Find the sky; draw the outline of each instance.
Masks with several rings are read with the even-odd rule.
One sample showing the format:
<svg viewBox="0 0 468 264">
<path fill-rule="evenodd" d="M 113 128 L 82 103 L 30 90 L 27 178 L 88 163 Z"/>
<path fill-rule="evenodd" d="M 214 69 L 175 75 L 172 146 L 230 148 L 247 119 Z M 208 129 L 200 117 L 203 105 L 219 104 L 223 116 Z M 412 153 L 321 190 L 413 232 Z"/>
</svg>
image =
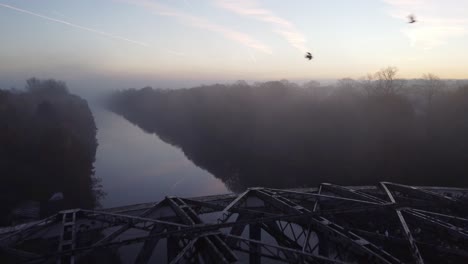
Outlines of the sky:
<svg viewBox="0 0 468 264">
<path fill-rule="evenodd" d="M 32 76 L 43 78 L 55 78 L 67 81 L 98 85 L 140 87 L 147 85 L 185 85 L 237 80 L 292 80 L 358 78 L 387 66 L 396 66 L 402 78 L 416 78 L 429 71 L 443 78 L 468 78 L 468 15 L 468 1 L 464 0 L 290 0 L 81 0 L 0 0 L 0 81 L 15 83 Z M 407 24 L 408 14 L 415 14 L 418 23 Z M 305 52 L 311 52 L 315 58 L 310 62 L 304 58 Z"/>
</svg>

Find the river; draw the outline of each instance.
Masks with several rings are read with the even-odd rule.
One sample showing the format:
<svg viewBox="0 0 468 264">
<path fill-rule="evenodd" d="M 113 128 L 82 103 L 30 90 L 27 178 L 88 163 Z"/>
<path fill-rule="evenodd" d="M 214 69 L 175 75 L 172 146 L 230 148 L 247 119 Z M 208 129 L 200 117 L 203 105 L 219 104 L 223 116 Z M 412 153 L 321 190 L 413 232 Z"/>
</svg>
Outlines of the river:
<svg viewBox="0 0 468 264">
<path fill-rule="evenodd" d="M 95 175 L 102 180 L 103 191 L 107 194 L 99 201 L 104 208 L 140 203 L 161 201 L 165 196 L 178 196 L 187 197 L 219 194 L 229 192 L 223 182 L 204 170 L 194 165 L 184 154 L 180 149 L 164 142 L 156 135 L 147 133 L 118 115 L 100 107 L 96 106 L 92 108 L 97 127 L 98 146 L 95 164 Z"/>
</svg>

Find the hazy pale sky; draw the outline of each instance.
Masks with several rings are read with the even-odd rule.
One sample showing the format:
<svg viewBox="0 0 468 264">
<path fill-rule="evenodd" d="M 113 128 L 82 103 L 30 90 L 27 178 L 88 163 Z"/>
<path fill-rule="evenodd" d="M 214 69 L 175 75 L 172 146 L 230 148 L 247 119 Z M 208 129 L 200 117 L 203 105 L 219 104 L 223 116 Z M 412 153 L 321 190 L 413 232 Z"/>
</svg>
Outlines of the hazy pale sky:
<svg viewBox="0 0 468 264">
<path fill-rule="evenodd" d="M 468 0 L 272 0 L 88 0 L 0 0 L 0 78 L 23 79 L 32 76 L 77 80 L 94 78 L 120 80 L 204 80 L 327 79 L 349 77 L 357 78 L 386 66 L 398 66 L 401 77 L 418 77 L 427 72 L 433 72 L 444 78 L 468 78 Z M 407 24 L 407 15 L 415 13 L 418 23 Z M 315 57 L 310 63 L 303 56 L 309 50 Z"/>
</svg>

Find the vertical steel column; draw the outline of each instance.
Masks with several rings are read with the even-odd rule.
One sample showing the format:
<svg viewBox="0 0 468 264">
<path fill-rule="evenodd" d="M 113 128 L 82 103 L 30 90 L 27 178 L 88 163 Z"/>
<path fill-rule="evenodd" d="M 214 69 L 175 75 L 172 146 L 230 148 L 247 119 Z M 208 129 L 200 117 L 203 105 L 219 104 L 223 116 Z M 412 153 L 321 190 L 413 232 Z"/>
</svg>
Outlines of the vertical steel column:
<svg viewBox="0 0 468 264">
<path fill-rule="evenodd" d="M 250 254 L 249 257 L 249 263 L 254 264 L 260 264 L 261 262 L 261 250 L 260 246 L 256 243 L 249 243 Z M 254 224 L 250 224 L 249 227 L 249 238 L 253 240 L 261 241 L 261 228 L 260 224 L 256 223 Z"/>
<path fill-rule="evenodd" d="M 176 237 L 172 236 L 169 236 L 166 241 L 167 251 L 167 263 L 170 263 L 177 255 L 179 251 L 179 241 Z M 171 229 L 168 229 L 168 231 L 171 231 Z"/>
<path fill-rule="evenodd" d="M 317 233 L 319 241 L 318 247 L 319 245 L 318 252 L 320 256 L 328 257 L 329 255 L 329 248 L 330 246 L 328 240 L 324 234 L 322 233 Z"/>
</svg>

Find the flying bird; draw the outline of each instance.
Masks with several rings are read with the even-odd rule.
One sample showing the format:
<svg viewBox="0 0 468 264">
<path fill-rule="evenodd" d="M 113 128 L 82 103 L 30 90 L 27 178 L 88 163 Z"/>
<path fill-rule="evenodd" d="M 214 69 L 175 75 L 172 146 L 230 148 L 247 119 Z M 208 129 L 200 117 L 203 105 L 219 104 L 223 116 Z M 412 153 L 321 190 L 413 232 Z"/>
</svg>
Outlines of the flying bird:
<svg viewBox="0 0 468 264">
<path fill-rule="evenodd" d="M 309 52 L 307 52 L 305 56 L 305 58 L 308 58 L 306 59 L 311 60 L 313 57 L 311 53 Z"/>
<path fill-rule="evenodd" d="M 409 22 L 407 22 L 411 24 L 417 22 L 415 16 L 412 14 L 411 14 L 408 16 Z"/>
</svg>

